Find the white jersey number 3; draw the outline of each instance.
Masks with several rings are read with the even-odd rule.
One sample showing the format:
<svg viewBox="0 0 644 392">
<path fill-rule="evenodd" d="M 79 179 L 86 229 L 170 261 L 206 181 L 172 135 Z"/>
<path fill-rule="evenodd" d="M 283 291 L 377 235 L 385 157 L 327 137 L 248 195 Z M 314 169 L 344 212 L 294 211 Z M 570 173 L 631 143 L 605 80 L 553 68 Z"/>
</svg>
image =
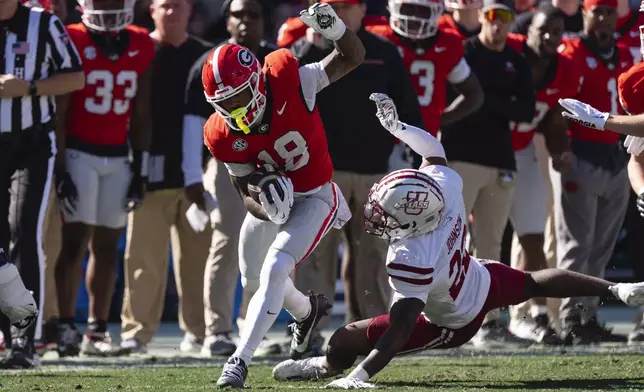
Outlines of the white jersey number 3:
<svg viewBox="0 0 644 392">
<path fill-rule="evenodd" d="M 285 163 L 284 165 L 285 171 L 294 171 L 299 169 L 308 164 L 310 157 L 306 141 L 302 135 L 297 131 L 289 131 L 275 141 L 273 147 L 275 151 Z M 258 155 L 258 158 L 264 162 L 275 167 L 280 167 L 266 150 L 262 150 Z"/>
<path fill-rule="evenodd" d="M 419 105 L 425 107 L 430 105 L 433 97 L 435 74 L 435 66 L 431 61 L 421 60 L 412 61 L 410 68 L 410 74 L 414 76 L 418 76 L 418 84 L 422 91 L 422 95 L 418 95 Z M 421 90 L 417 93 L 421 94 Z"/>
<path fill-rule="evenodd" d="M 105 70 L 93 70 L 87 74 L 86 84 L 92 86 L 96 86 L 95 97 L 90 97 L 86 98 L 84 105 L 88 113 L 103 115 L 107 114 L 111 111 L 118 115 L 122 115 L 128 112 L 130 108 L 130 101 L 135 98 L 137 90 L 137 73 L 133 71 L 125 70 L 120 71 L 115 77 L 112 72 Z M 118 99 L 114 97 L 114 91 L 115 87 L 124 87 L 124 99 Z"/>
</svg>

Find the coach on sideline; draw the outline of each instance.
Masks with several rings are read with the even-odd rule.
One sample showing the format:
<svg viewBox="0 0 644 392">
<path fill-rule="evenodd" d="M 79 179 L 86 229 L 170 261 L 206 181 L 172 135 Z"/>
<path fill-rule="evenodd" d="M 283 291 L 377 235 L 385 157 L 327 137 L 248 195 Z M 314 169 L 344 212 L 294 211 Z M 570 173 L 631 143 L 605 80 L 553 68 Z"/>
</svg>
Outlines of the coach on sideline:
<svg viewBox="0 0 644 392">
<path fill-rule="evenodd" d="M 57 17 L 39 8 L 31 9 L 14 0 L 5 0 L 0 5 L 0 49 L 5 55 L 0 58 L 0 179 L 2 190 L 0 194 L 0 207 L 9 219 L 0 219 L 0 248 L 8 249 L 11 260 L 18 268 L 27 288 L 32 291 L 42 307 L 44 297 L 40 287 L 44 267 L 42 243 L 42 229 L 55 162 L 63 166 L 64 160 L 56 158 L 55 113 L 54 96 L 68 93 L 84 87 L 84 77 L 79 56 L 62 23 Z M 11 326 L 3 315 L 0 324 L 11 353 L 0 363 L 0 368 L 11 369 L 33 368 L 38 365 L 37 356 L 34 351 L 34 339 L 40 335 L 41 319 L 23 331 Z"/>
</svg>

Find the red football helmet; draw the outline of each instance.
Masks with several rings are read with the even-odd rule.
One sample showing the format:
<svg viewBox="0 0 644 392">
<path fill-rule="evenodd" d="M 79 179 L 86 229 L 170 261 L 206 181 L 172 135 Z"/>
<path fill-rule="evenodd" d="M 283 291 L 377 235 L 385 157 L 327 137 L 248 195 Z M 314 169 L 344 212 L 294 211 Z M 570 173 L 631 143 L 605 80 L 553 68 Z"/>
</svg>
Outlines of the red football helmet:
<svg viewBox="0 0 644 392">
<path fill-rule="evenodd" d="M 133 22 L 135 0 L 78 0 L 82 13 L 82 20 L 85 25 L 93 30 L 103 32 L 118 32 L 124 29 Z"/>
<path fill-rule="evenodd" d="M 442 0 L 389 0 L 388 5 L 390 16 L 390 27 L 397 33 L 404 37 L 412 39 L 425 39 L 434 36 L 438 29 L 438 19 L 442 15 L 444 8 Z"/>
<path fill-rule="evenodd" d="M 260 63 L 252 52 L 244 46 L 233 44 L 224 44 L 215 49 L 208 58 L 202 69 L 202 82 L 206 99 L 214 107 L 217 112 L 227 123 L 231 129 L 242 131 L 246 134 L 250 133 L 250 128 L 260 121 L 266 107 L 266 99 L 264 77 Z"/>
<path fill-rule="evenodd" d="M 445 0 L 445 6 L 449 9 L 477 9 L 481 8 L 482 4 L 482 0 Z"/>
</svg>

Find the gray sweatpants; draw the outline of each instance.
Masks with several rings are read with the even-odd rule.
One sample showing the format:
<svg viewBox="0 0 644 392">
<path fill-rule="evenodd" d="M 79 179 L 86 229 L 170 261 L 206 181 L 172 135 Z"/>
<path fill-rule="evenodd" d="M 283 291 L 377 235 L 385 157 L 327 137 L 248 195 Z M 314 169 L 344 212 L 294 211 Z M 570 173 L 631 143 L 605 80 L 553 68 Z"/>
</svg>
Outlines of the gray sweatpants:
<svg viewBox="0 0 644 392">
<path fill-rule="evenodd" d="M 559 173 L 550 168 L 550 176 L 553 190 L 555 227 L 557 246 L 557 267 L 601 278 L 610 259 L 624 219 L 629 198 L 629 186 L 626 166 L 617 175 L 576 157 L 572 169 L 565 173 Z M 564 299 L 561 304 L 560 315 L 562 319 L 576 313 L 582 317 L 582 322 L 586 322 L 597 314 L 599 303 L 599 297 L 576 297 Z M 578 308 L 579 302 L 584 306 Z"/>
</svg>

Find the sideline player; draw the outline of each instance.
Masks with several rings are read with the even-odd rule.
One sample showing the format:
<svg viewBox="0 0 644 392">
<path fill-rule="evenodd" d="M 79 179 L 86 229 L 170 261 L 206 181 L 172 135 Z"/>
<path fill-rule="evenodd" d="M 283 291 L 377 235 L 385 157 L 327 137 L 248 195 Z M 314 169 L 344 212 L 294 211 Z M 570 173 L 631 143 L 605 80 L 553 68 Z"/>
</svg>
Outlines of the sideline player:
<svg viewBox="0 0 644 392">
<path fill-rule="evenodd" d="M 326 232 L 333 227 L 340 228 L 349 217 L 348 207 L 337 186 L 331 182 L 333 169 L 327 147 L 325 132 L 315 102 L 317 93 L 355 68 L 362 62 L 365 50 L 359 38 L 346 27 L 330 5 L 318 3 L 303 11 L 300 16 L 306 24 L 336 45 L 337 49 L 321 61 L 300 67 L 298 62 L 287 49 L 281 49 L 266 56 L 263 70 L 252 52 L 240 45 L 226 44 L 218 47 L 204 64 L 202 79 L 206 97 L 216 110 L 204 127 L 204 140 L 213 156 L 225 164 L 248 212 L 241 229 L 239 246 L 242 283 L 251 292 L 255 292 L 249 304 L 239 346 L 224 366 L 217 385 L 242 388 L 247 374 L 247 367 L 256 349 L 284 306 L 295 319 L 290 355 L 295 358 L 307 351 L 313 329 L 330 307 L 328 299 L 322 295 L 305 295 L 296 290 L 289 276 L 296 265 L 312 252 Z M 286 174 L 259 195 L 261 204 L 250 197 L 247 186 L 249 175 L 260 165 L 269 164 Z"/>
<path fill-rule="evenodd" d="M 419 170 L 400 170 L 386 176 L 372 188 L 364 213 L 365 228 L 368 232 L 390 241 L 387 267 L 395 298 L 389 314 L 353 323 L 338 329 L 330 339 L 326 356 L 279 363 L 273 370 L 274 377 L 279 380 L 324 378 L 336 375 L 351 367 L 358 356 L 368 356 L 348 376 L 331 382 L 328 387 L 361 388 L 373 387 L 367 381 L 386 366 L 396 355 L 419 350 L 452 348 L 466 343 L 478 331 L 485 316 L 491 309 L 519 303 L 534 297 L 564 297 L 585 295 L 614 296 L 631 306 L 644 305 L 644 283 L 619 284 L 565 270 L 549 269 L 533 272 L 523 272 L 494 261 L 478 260 L 469 255 L 465 246 L 466 217 L 462 194 L 462 178 L 448 166 L 443 148 L 439 141 L 425 132 L 398 121 L 395 105 L 385 94 L 372 94 L 378 108 L 377 115 L 386 129 L 425 159 Z"/>
<path fill-rule="evenodd" d="M 459 120 L 478 110 L 483 103 L 484 95 L 478 80 L 464 58 L 464 48 L 461 40 L 452 30 L 439 30 L 437 22 L 444 9 L 442 0 L 389 0 L 390 24 L 366 27 L 369 31 L 388 39 L 397 46 L 406 65 L 417 93 L 425 127 L 432 135 L 436 136 L 440 128 Z M 446 108 L 446 96 L 447 81 L 453 86 L 456 92 L 464 97 L 454 101 Z"/>
<path fill-rule="evenodd" d="M 114 354 L 107 328 L 107 321 L 114 288 L 118 243 L 127 219 L 127 212 L 139 206 L 142 199 L 147 175 L 147 151 L 149 144 L 151 122 L 149 108 L 150 82 L 150 65 L 154 56 L 154 45 L 146 30 L 132 26 L 134 0 L 80 0 L 83 22 L 68 26 L 69 35 L 81 54 L 86 78 L 86 87 L 59 101 L 59 111 L 66 134 L 66 179 L 59 187 L 63 191 L 64 219 L 61 251 L 56 267 L 56 279 L 60 320 L 60 340 L 58 350 L 61 356 L 77 355 L 80 351 L 89 355 L 110 355 Z M 76 301 L 82 274 L 82 262 L 89 244 L 91 258 L 86 273 L 86 283 L 89 296 L 89 312 L 88 329 L 79 348 L 77 328 L 74 321 Z M 128 140 L 132 149 L 132 163 L 128 158 L 129 153 Z"/>
<path fill-rule="evenodd" d="M 623 154 L 619 139 L 620 135 L 613 132 L 597 132 L 579 123 L 569 122 L 570 145 L 575 164 L 563 174 L 550 169 L 553 196 L 553 211 L 557 244 L 557 267 L 585 273 L 601 278 L 613 253 L 626 212 L 629 197 L 627 169 L 628 158 Z M 573 97 L 596 105 L 600 110 L 615 113 L 620 110 L 617 87 L 618 76 L 632 67 L 632 56 L 626 47 L 616 44 L 614 36 L 617 17 L 617 0 L 585 0 L 583 6 L 584 33 L 577 38 L 565 39 L 560 52 L 574 61 L 578 72 L 583 76 L 579 91 Z M 625 342 L 627 337 L 614 333 L 598 320 L 599 299 L 595 297 L 562 299 L 559 313 L 563 334 L 569 337 L 566 342 L 578 345 L 606 342 Z M 574 334 L 569 333 L 573 329 L 579 332 Z"/>
<path fill-rule="evenodd" d="M 507 46 L 525 55 L 532 68 L 533 82 L 537 91 L 536 113 L 531 123 L 512 123 L 512 142 L 517 163 L 517 172 L 515 180 L 515 193 L 510 215 L 510 219 L 522 250 L 515 267 L 524 271 L 536 271 L 548 268 L 544 251 L 544 234 L 547 216 L 547 189 L 537 159 L 533 139 L 537 128 L 546 138 L 546 144 L 552 158 L 552 165 L 559 171 L 568 169 L 572 163 L 572 154 L 568 146 L 567 124 L 560 115 L 561 109 L 557 103 L 558 99 L 575 96 L 580 84 L 573 82 L 581 77 L 571 59 L 557 53 L 564 31 L 564 13 L 550 4 L 542 4 L 535 11 L 527 35 L 508 34 Z M 530 315 L 518 314 L 515 307 L 511 309 L 510 331 L 519 337 L 545 344 L 562 344 L 561 340 L 552 327 L 548 317 L 545 298 L 536 298 L 531 302 Z"/>
</svg>

